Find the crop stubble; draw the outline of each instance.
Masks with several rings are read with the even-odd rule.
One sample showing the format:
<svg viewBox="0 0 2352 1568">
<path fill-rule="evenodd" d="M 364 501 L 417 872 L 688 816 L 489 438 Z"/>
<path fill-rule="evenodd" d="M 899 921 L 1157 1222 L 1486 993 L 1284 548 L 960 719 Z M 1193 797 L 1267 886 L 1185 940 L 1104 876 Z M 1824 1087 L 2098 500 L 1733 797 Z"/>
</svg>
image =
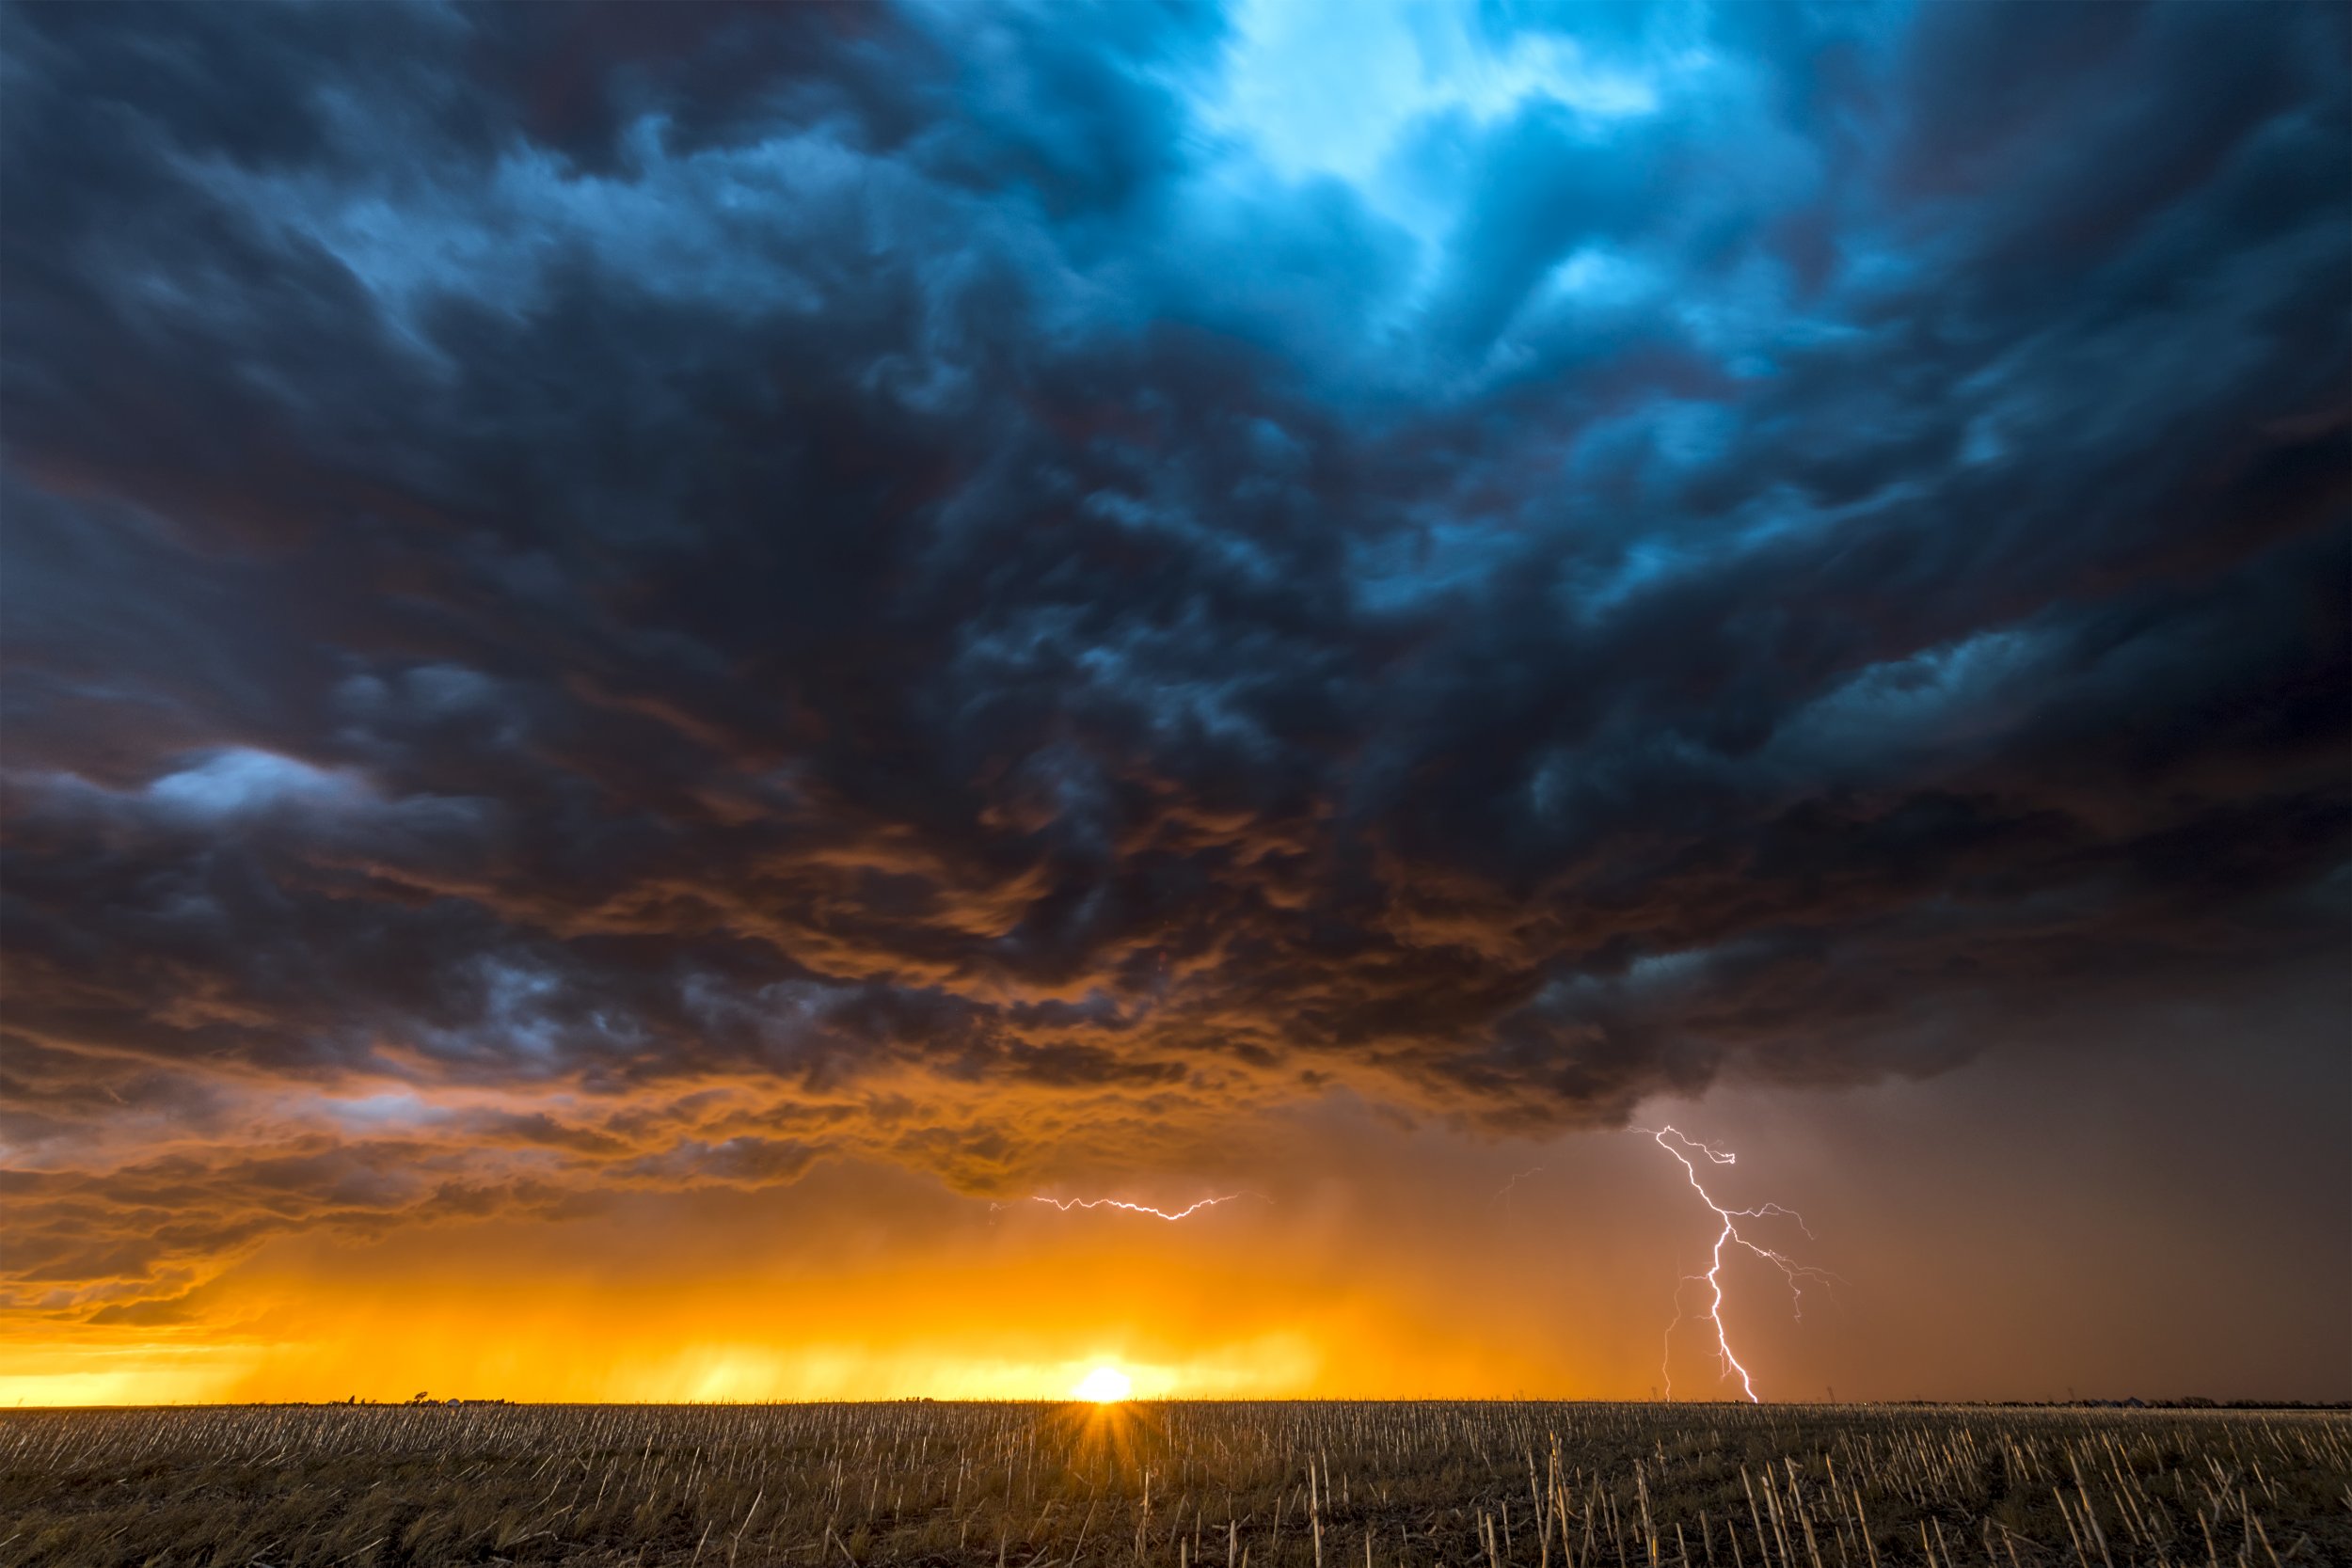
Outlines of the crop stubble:
<svg viewBox="0 0 2352 1568">
<path fill-rule="evenodd" d="M 15 1413 L 0 1416 L 0 1561 L 33 1564 L 363 1565 L 444 1563 L 969 1565 L 973 1568 L 1854 1568 L 2172 1564 L 2224 1568 L 2352 1562 L 2352 1418 L 2341 1412 L 1974 1407 L 1502 1402 L 1140 1403 L 1114 1406 L 913 1402 L 873 1404 L 636 1406 L 290 1406 Z"/>
</svg>

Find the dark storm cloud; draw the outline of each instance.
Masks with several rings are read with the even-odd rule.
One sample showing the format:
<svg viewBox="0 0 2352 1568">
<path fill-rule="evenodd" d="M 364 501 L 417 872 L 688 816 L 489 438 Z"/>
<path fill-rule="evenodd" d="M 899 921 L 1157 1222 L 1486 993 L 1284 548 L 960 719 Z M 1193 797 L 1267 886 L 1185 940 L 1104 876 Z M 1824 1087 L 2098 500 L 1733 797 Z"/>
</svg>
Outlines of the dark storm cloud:
<svg viewBox="0 0 2352 1568">
<path fill-rule="evenodd" d="M 1018 1167 L 989 1107 L 1108 1095 L 1171 1125 L 1328 1083 L 1505 1127 L 1606 1121 L 1733 1066 L 1805 1082 L 1933 1069 L 2065 997 L 2201 995 L 2341 958 L 2345 859 L 2347 119 L 2343 18 L 2328 8 L 1928 7 L 1910 19 L 1773 8 L 1475 14 L 1447 54 L 1423 17 L 1417 92 L 1348 72 L 1374 19 L 1288 59 L 1253 22 L 1193 8 L 80 7 L 8 12 L 5 278 L 8 1135 L 59 1236 L 104 1212 L 209 1215 L 185 1240 L 12 1259 L 20 1278 L 150 1280 L 274 1227 L 505 1200 L 503 1148 L 560 1162 L 531 1181 L 789 1180 L 829 1133 L 626 1117 L 633 1096 L 750 1082 L 785 1106 L 910 1073 L 972 1116 L 832 1131 L 984 1187 Z M 440 1120 L 397 1192 L 405 1144 L 310 1132 L 351 1201 L 263 1202 L 271 1159 L 223 1129 L 258 1095 L 282 1107 L 385 1079 L 471 1092 L 578 1089 L 604 1109 Z M 108 1172 L 101 1146 L 165 1126 L 218 1147 Z"/>
</svg>

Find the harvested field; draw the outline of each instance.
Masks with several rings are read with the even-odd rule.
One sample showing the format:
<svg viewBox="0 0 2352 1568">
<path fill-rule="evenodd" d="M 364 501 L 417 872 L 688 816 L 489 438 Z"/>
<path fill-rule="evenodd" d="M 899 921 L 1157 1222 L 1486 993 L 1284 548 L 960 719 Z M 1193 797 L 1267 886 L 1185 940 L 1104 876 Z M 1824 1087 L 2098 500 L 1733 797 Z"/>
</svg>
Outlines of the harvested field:
<svg viewBox="0 0 2352 1568">
<path fill-rule="evenodd" d="M 1710 1568 L 1851 1568 L 1898 1564 L 2256 1565 L 2352 1562 L 2352 1418 L 2340 1412 L 1542 1403 L 1140 1403 L 1106 1406 L 907 1403 L 860 1405 L 270 1407 L 9 1413 L 0 1423 L 0 1560 L 24 1564 L 763 1563 L 1062 1568 L 1137 1563 L 1274 1568 L 1708 1564 Z"/>
</svg>

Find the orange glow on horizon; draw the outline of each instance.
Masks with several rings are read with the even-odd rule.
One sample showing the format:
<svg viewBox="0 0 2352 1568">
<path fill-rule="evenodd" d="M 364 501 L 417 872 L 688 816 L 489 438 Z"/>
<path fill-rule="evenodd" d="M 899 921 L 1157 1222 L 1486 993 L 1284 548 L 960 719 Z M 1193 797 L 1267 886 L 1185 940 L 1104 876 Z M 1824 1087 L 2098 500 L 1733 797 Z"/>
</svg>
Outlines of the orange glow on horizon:
<svg viewBox="0 0 2352 1568">
<path fill-rule="evenodd" d="M 1602 1368 L 1530 1297 L 1515 1328 L 1459 1317 L 1449 1268 L 1416 1275 L 1361 1271 L 1362 1246 L 1344 1219 L 1259 1208 L 1206 1227 L 1024 1209 L 994 1216 L 966 1200 L 946 1200 L 937 1229 L 899 1214 L 886 1231 L 873 1203 L 846 1218 L 827 1193 L 787 1225 L 751 1199 L 701 1206 L 686 1220 L 674 1203 L 590 1226 L 495 1222 L 431 1227 L 357 1243 L 316 1241 L 265 1249 L 153 1323 L 18 1324 L 0 1343 L 0 1404 L 406 1400 L 414 1394 L 539 1402 L 746 1402 L 912 1398 L 1089 1401 L 1600 1392 Z"/>
<path fill-rule="evenodd" d="M 398 1402 L 416 1393 L 537 1402 L 745 1402 L 909 1398 L 1117 1402 L 1131 1399 L 1340 1397 L 1354 1394 L 1501 1393 L 1557 1384 L 1528 1358 L 1467 1341 L 1447 1347 L 1443 1324 L 1363 1297 L 1267 1304 L 1221 1324 L 1180 1301 L 1169 1311 L 1125 1307 L 1111 1317 L 1084 1309 L 1092 1291 L 1032 1307 L 1034 1279 L 965 1275 L 929 1288 L 889 1276 L 842 1283 L 816 1308 L 779 1307 L 775 1292 L 718 1282 L 674 1295 L 630 1291 L 487 1305 L 450 1283 L 414 1285 L 399 1299 L 331 1287 L 253 1301 L 233 1330 L 150 1331 L 99 1344 L 89 1333 L 0 1344 L 0 1404 L 58 1404 L 342 1400 Z M 1240 1298 L 1246 1280 L 1227 1275 L 1209 1287 Z M 952 1313 L 932 1316 L 925 1304 L 959 1300 Z"/>
</svg>

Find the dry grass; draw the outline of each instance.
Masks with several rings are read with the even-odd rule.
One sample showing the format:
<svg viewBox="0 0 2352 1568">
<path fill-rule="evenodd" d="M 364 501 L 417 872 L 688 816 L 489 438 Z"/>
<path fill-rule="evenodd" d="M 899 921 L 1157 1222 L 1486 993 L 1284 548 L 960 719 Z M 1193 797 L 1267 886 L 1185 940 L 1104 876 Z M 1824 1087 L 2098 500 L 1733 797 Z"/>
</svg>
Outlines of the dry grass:
<svg viewBox="0 0 2352 1568">
<path fill-rule="evenodd" d="M 2331 1412 L 1515 1403 L 1188 1403 L 1091 1407 L 917 1402 L 876 1405 L 594 1407 L 284 1407 L 17 1413 L 0 1417 L 0 1561 L 29 1564 L 788 1563 L 803 1568 L 914 1564 L 1046 1568 L 1152 1563 L 1181 1568 L 1567 1568 L 1707 1564 L 1713 1568 L 1891 1568 L 1895 1564 L 2249 1565 L 2352 1563 L 2352 1418 Z"/>
</svg>

